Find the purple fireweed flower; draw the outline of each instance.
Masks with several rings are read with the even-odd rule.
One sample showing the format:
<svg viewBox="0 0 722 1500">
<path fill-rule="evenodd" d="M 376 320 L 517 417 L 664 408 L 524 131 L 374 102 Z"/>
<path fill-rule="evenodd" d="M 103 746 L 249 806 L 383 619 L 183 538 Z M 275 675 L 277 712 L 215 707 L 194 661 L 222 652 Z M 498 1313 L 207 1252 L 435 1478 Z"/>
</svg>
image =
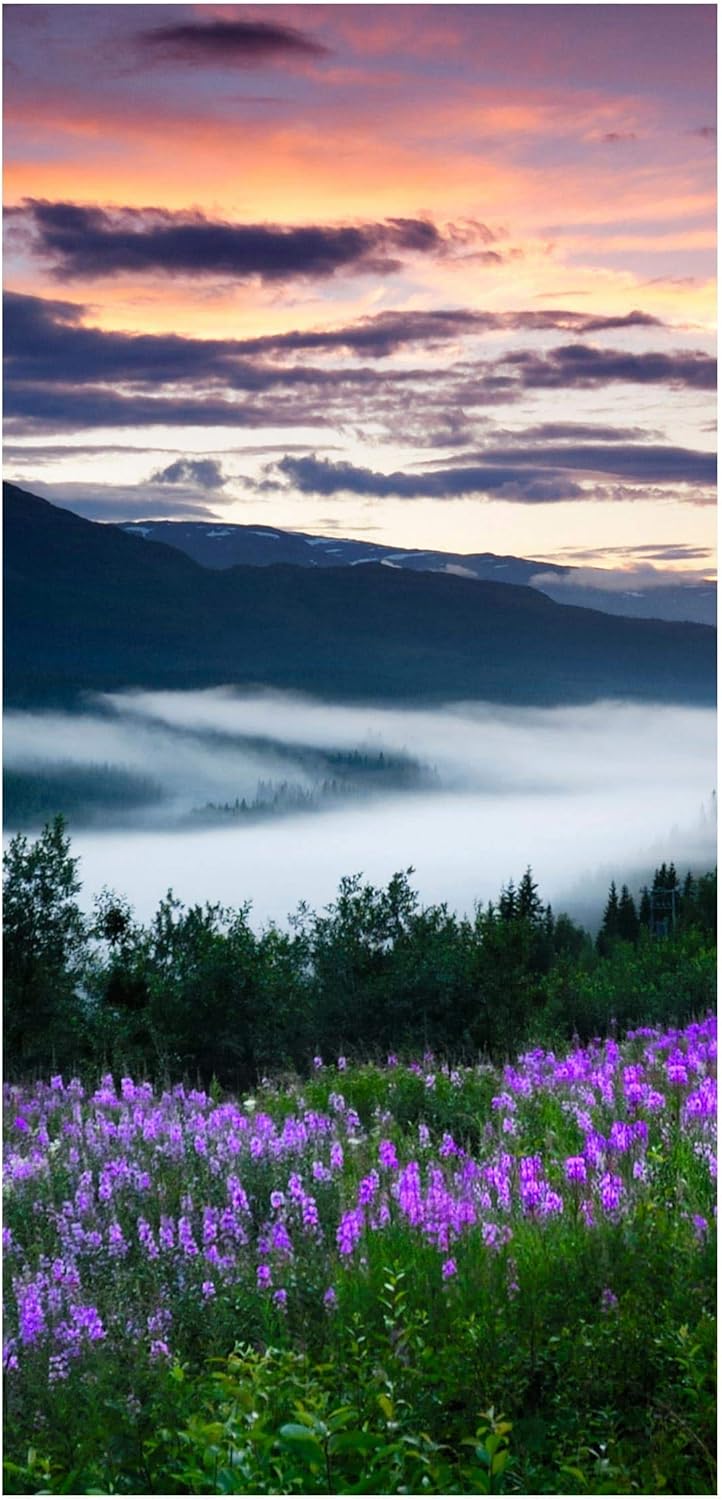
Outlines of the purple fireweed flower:
<svg viewBox="0 0 722 1500">
<path fill-rule="evenodd" d="M 382 1140 L 379 1145 L 378 1156 L 379 1154 L 379 1162 L 382 1167 L 393 1170 L 398 1169 L 398 1162 L 396 1150 L 394 1143 L 388 1140 Z"/>
<path fill-rule="evenodd" d="M 272 1275 L 270 1267 L 265 1264 L 257 1266 L 257 1284 L 260 1289 L 266 1289 L 272 1285 Z"/>
<path fill-rule="evenodd" d="M 336 1290 L 330 1285 L 325 1292 L 323 1299 L 324 1305 L 329 1311 L 335 1308 L 338 1300 Z"/>
<path fill-rule="evenodd" d="M 69 1377 L 70 1371 L 70 1367 L 67 1350 L 59 1353 L 55 1353 L 50 1356 L 48 1367 L 48 1383 L 52 1386 L 64 1381 Z"/>
<path fill-rule="evenodd" d="M 545 1189 L 540 1206 L 540 1210 L 543 1217 L 549 1217 L 558 1215 L 563 1213 L 564 1205 L 561 1195 L 556 1192 L 545 1185 Z"/>
<path fill-rule="evenodd" d="M 610 1134 L 608 1142 L 609 1147 L 619 1154 L 626 1152 L 632 1144 L 635 1137 L 631 1126 L 622 1122 L 614 1121 L 611 1126 Z"/>
<path fill-rule="evenodd" d="M 148 1333 L 153 1334 L 159 1334 L 165 1332 L 168 1328 L 172 1320 L 170 1310 L 163 1306 L 159 1306 L 154 1313 L 148 1315 L 146 1322 L 146 1328 Z"/>
<path fill-rule="evenodd" d="M 323 1066 L 323 1061 L 322 1057 L 317 1055 L 313 1059 L 313 1066 L 315 1070 L 320 1070 Z"/>
<path fill-rule="evenodd" d="M 345 1056 L 339 1056 L 337 1061 L 337 1065 L 338 1071 L 345 1071 L 347 1067 L 347 1060 Z"/>
<path fill-rule="evenodd" d="M 275 1190 L 270 1193 L 270 1201 L 271 1207 L 275 1210 L 281 1209 L 285 1204 L 285 1196 L 283 1192 Z"/>
<path fill-rule="evenodd" d="M 570 1182 L 576 1182 L 574 1181 L 586 1182 L 587 1178 L 587 1167 L 585 1158 L 582 1156 L 571 1156 L 566 1159 L 564 1167 L 566 1179 Z"/>
<path fill-rule="evenodd" d="M 202 1230 L 204 1246 L 206 1248 L 216 1241 L 218 1234 L 218 1210 L 210 1206 L 205 1206 L 203 1212 L 203 1230 Z"/>
<path fill-rule="evenodd" d="M 70 1320 L 68 1324 L 60 1324 L 56 1331 L 72 1348 L 77 1346 L 80 1339 L 84 1339 L 90 1342 L 96 1342 L 103 1341 L 107 1334 L 97 1309 L 91 1305 L 73 1305 L 70 1309 Z"/>
<path fill-rule="evenodd" d="M 418 1126 L 418 1134 L 419 1144 L 421 1149 L 428 1149 L 430 1146 L 430 1133 L 429 1128 L 425 1123 L 421 1122 Z"/>
<path fill-rule="evenodd" d="M 33 1345 L 41 1339 L 46 1330 L 45 1317 L 41 1299 L 42 1277 L 38 1277 L 37 1281 L 30 1281 L 26 1286 L 17 1289 L 19 1328 L 20 1342 L 24 1345 Z"/>
<path fill-rule="evenodd" d="M 609 1288 L 604 1288 L 601 1295 L 601 1302 L 604 1309 L 610 1312 L 618 1306 L 618 1299 L 613 1291 Z"/>
<path fill-rule="evenodd" d="M 214 1298 L 216 1294 L 216 1290 L 213 1281 L 209 1280 L 206 1280 L 202 1282 L 201 1290 L 204 1300 L 210 1300 Z"/>
<path fill-rule="evenodd" d="M 371 1221 L 371 1227 L 375 1229 L 383 1229 L 390 1221 L 391 1215 L 388 1203 L 384 1197 L 379 1204 L 378 1212 Z"/>
<path fill-rule="evenodd" d="M 304 1228 L 308 1231 L 319 1229 L 319 1218 L 317 1206 L 314 1198 L 310 1195 L 306 1195 L 302 1201 L 302 1220 Z"/>
<path fill-rule="evenodd" d="M 175 1237 L 175 1233 L 173 1220 L 169 1216 L 162 1214 L 159 1229 L 159 1238 L 161 1247 L 165 1252 L 174 1249 Z"/>
<path fill-rule="evenodd" d="M 250 1210 L 247 1196 L 237 1177 L 232 1175 L 227 1178 L 226 1186 L 231 1207 L 238 1213 L 243 1213 L 248 1214 Z"/>
<path fill-rule="evenodd" d="M 181 1216 L 178 1221 L 177 1231 L 178 1237 L 178 1244 L 183 1251 L 186 1257 L 192 1258 L 198 1255 L 198 1247 L 193 1236 L 192 1227 L 189 1219 L 185 1216 Z"/>
<path fill-rule="evenodd" d="M 541 1158 L 538 1154 L 530 1157 L 521 1157 L 519 1161 L 519 1172 L 521 1183 L 535 1181 L 542 1172 L 543 1166 Z"/>
<path fill-rule="evenodd" d="M 158 1258 L 159 1252 L 152 1229 L 145 1218 L 140 1217 L 137 1221 L 137 1229 L 139 1241 L 149 1259 L 154 1260 Z"/>
<path fill-rule="evenodd" d="M 353 1253 L 354 1248 L 361 1236 L 365 1221 L 362 1209 L 357 1209 L 344 1213 L 336 1232 L 336 1239 L 340 1255 L 346 1256 Z"/>
<path fill-rule="evenodd" d="M 688 1071 L 683 1061 L 669 1058 L 666 1064 L 666 1071 L 667 1079 L 670 1085 L 680 1087 L 685 1087 L 688 1083 Z"/>
<path fill-rule="evenodd" d="M 439 1157 L 444 1158 L 461 1154 L 459 1149 L 450 1133 L 445 1132 L 442 1138 L 441 1144 L 439 1148 Z"/>
<path fill-rule="evenodd" d="M 419 1164 L 412 1160 L 402 1171 L 392 1191 L 397 1198 L 401 1211 L 412 1225 L 419 1225 L 423 1218 L 423 1205 L 421 1193 L 421 1181 Z"/>
<path fill-rule="evenodd" d="M 705 1240 L 708 1230 L 708 1220 L 701 1215 L 695 1214 L 692 1219 L 696 1237 L 701 1241 Z"/>
<path fill-rule="evenodd" d="M 443 1262 L 441 1270 L 443 1279 L 448 1280 L 457 1274 L 457 1265 L 456 1261 L 452 1256 Z"/>
<path fill-rule="evenodd" d="M 380 1186 L 380 1179 L 377 1170 L 372 1170 L 368 1175 L 361 1179 L 359 1184 L 357 1200 L 360 1206 L 368 1204 L 372 1202 Z"/>
<path fill-rule="evenodd" d="M 498 1243 L 500 1231 L 499 1226 L 492 1222 L 486 1222 L 481 1225 L 482 1231 L 482 1236 L 485 1246 L 492 1248 Z"/>
<path fill-rule="evenodd" d="M 600 1199 L 603 1212 L 608 1216 L 612 1216 L 619 1211 L 624 1193 L 624 1184 L 623 1179 L 610 1172 L 605 1172 L 600 1181 Z"/>
<path fill-rule="evenodd" d="M 601 1166 L 605 1160 L 606 1142 L 606 1138 L 597 1131 L 591 1130 L 585 1139 L 584 1146 L 584 1156 L 589 1163 L 594 1166 Z"/>
<path fill-rule="evenodd" d="M 293 1251 L 293 1245 L 287 1229 L 283 1222 L 279 1221 L 274 1224 L 270 1238 L 270 1245 L 273 1249 L 286 1256 L 292 1255 Z"/>
<path fill-rule="evenodd" d="M 499 1111 L 503 1110 L 512 1113 L 516 1110 L 516 1102 L 513 1096 L 507 1092 L 505 1092 L 491 1098 L 491 1108 Z"/>
<path fill-rule="evenodd" d="M 707 1117 L 715 1119 L 717 1111 L 717 1101 L 715 1080 L 711 1077 L 704 1077 L 698 1088 L 691 1093 L 685 1102 L 684 1109 L 685 1116 Z"/>
<path fill-rule="evenodd" d="M 544 1197 L 544 1185 L 533 1177 L 521 1181 L 519 1191 L 522 1208 L 525 1213 L 532 1214 L 541 1209 Z"/>
<path fill-rule="evenodd" d="M 286 1290 L 280 1287 L 278 1290 L 274 1292 L 272 1299 L 274 1303 L 284 1309 L 288 1299 L 288 1294 Z"/>
<path fill-rule="evenodd" d="M 242 1244 L 246 1244 L 248 1237 L 235 1212 L 232 1208 L 225 1208 L 222 1212 L 220 1218 L 220 1230 L 223 1236 L 230 1238 Z"/>
<path fill-rule="evenodd" d="M 162 1359 L 170 1359 L 170 1349 L 166 1341 L 162 1339 L 156 1339 L 151 1342 L 149 1356 L 151 1361 L 156 1362 Z"/>
<path fill-rule="evenodd" d="M 342 1146 L 338 1143 L 334 1143 L 331 1147 L 330 1152 L 330 1165 L 333 1170 L 342 1170 L 344 1165 L 344 1154 Z"/>
</svg>

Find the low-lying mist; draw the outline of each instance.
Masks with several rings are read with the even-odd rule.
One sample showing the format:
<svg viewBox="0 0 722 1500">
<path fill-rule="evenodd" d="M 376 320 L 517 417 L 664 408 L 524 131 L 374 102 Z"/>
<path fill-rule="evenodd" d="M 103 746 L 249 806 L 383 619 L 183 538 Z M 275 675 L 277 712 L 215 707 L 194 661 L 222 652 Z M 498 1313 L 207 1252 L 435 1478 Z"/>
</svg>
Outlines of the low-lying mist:
<svg viewBox="0 0 722 1500">
<path fill-rule="evenodd" d="M 217 690 L 194 693 L 125 693 L 95 698 L 78 714 L 10 712 L 5 720 L 6 834 L 39 825 L 54 810 L 67 813 L 87 907 L 103 885 L 127 896 L 141 918 L 149 917 L 169 887 L 186 903 L 216 901 L 235 906 L 251 900 L 254 921 L 285 920 L 302 899 L 318 910 L 334 898 L 341 876 L 360 872 L 374 884 L 385 883 L 396 870 L 414 866 L 414 884 L 425 902 L 445 901 L 460 912 L 496 897 L 502 885 L 531 865 L 543 899 L 593 923 L 610 878 L 640 884 L 662 859 L 699 870 L 714 864 L 715 717 L 711 710 L 603 702 L 582 708 L 522 709 L 475 703 L 417 710 L 341 706 L 291 695 Z"/>
</svg>

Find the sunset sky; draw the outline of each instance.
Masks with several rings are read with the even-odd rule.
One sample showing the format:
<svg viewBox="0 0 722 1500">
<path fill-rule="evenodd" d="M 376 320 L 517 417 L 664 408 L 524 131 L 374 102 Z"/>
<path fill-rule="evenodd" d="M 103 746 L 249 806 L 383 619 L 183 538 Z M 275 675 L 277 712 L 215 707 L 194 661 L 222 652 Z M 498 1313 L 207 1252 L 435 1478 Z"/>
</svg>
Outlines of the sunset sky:
<svg viewBox="0 0 722 1500">
<path fill-rule="evenodd" d="M 716 10 L 713 5 L 295 5 L 5 6 L 5 476 L 96 519 L 213 518 L 361 537 L 397 545 L 511 553 L 640 572 L 672 568 L 709 575 L 713 545 Z"/>
</svg>

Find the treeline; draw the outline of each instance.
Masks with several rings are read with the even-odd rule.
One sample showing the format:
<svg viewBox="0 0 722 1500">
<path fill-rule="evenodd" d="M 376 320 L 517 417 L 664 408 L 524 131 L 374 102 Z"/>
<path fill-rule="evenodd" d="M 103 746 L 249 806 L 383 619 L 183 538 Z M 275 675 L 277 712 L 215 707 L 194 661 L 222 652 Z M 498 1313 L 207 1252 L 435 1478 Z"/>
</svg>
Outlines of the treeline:
<svg viewBox="0 0 722 1500">
<path fill-rule="evenodd" d="M 336 803 L 389 793 L 434 788 L 441 785 L 437 770 L 401 752 L 329 751 L 314 747 L 288 746 L 276 741 L 246 737 L 238 740 L 238 746 L 257 753 L 282 753 L 285 759 L 294 761 L 305 780 L 258 781 L 255 793 L 233 795 L 238 788 L 230 787 L 231 797 L 191 808 L 184 817 L 193 824 L 222 822 L 234 819 L 254 821 L 316 811 Z M 160 781 L 118 764 L 61 762 L 3 769 L 3 824 L 6 830 L 38 830 L 60 810 L 74 827 L 94 826 L 107 820 L 124 823 L 148 808 L 172 808 L 172 794 Z M 178 824 L 177 810 L 168 811 L 169 821 Z M 210 735 L 206 739 L 223 741 L 225 737 Z"/>
<path fill-rule="evenodd" d="M 652 884 L 642 887 L 638 908 L 625 883 L 617 893 L 616 883 L 612 881 L 597 940 L 597 950 L 603 954 L 608 953 L 618 940 L 636 944 L 642 933 L 648 932 L 657 937 L 671 935 L 680 924 L 682 929 L 697 926 L 706 931 L 715 931 L 716 915 L 716 876 L 708 875 L 695 880 L 689 870 L 681 884 L 674 864 L 665 862 L 655 871 Z"/>
<path fill-rule="evenodd" d="M 3 768 L 3 822 L 5 827 L 34 826 L 39 827 L 53 817 L 55 810 L 61 805 L 66 815 L 87 823 L 100 822 L 106 815 L 121 816 L 161 803 L 164 789 L 152 778 L 121 766 L 93 763 L 83 766 L 68 762 L 25 769 Z"/>
<path fill-rule="evenodd" d="M 4 855 L 5 1060 L 10 1075 L 105 1066 L 161 1078 L 185 1075 L 234 1087 L 253 1085 L 265 1073 L 308 1068 L 313 1055 L 383 1057 L 387 1050 L 505 1059 L 530 1041 L 555 1043 L 643 1023 L 679 1023 L 712 1007 L 715 999 L 715 875 L 685 879 L 666 936 L 644 928 L 635 909 L 635 933 L 619 930 L 619 900 L 610 892 L 598 944 L 567 916 L 543 904 L 530 871 L 472 918 L 458 917 L 446 905 L 422 906 L 410 883 L 411 870 L 396 874 L 385 888 L 374 888 L 355 876 L 342 880 L 336 900 L 319 915 L 302 905 L 286 931 L 272 924 L 257 934 L 249 923 L 249 905 L 232 911 L 215 904 L 186 908 L 169 893 L 148 925 L 138 923 L 124 899 L 104 890 L 89 918 L 78 907 L 79 880 L 63 818 L 57 817 L 34 843 L 18 834 Z M 669 888 L 669 869 L 656 871 L 651 891 Z"/>
<path fill-rule="evenodd" d="M 378 791 L 378 786 L 368 787 L 346 780 L 326 779 L 309 788 L 297 783 L 286 781 L 276 783 L 259 781 L 255 798 L 237 797 L 233 800 L 220 803 L 212 801 L 192 810 L 188 817 L 194 822 L 211 822 L 232 819 L 256 821 L 297 813 L 307 813 L 339 802 L 362 798 Z"/>
</svg>

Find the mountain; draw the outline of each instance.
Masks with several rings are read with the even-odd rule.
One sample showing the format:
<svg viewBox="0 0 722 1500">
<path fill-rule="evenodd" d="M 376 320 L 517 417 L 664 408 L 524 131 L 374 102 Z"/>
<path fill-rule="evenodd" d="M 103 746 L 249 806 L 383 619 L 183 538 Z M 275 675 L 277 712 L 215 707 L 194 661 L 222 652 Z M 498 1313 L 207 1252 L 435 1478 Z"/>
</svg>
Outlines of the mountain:
<svg viewBox="0 0 722 1500">
<path fill-rule="evenodd" d="M 68 702 L 85 690 L 114 690 L 126 686 L 185 689 L 223 684 L 290 689 L 348 700 L 438 701 L 484 699 L 511 704 L 571 704 L 609 697 L 706 704 L 713 702 L 715 689 L 715 632 L 706 626 L 622 618 L 558 604 L 529 587 L 472 580 L 454 575 L 391 569 L 372 562 L 363 567 L 240 566 L 221 571 L 202 567 L 177 549 L 131 535 L 117 527 L 86 521 L 12 485 L 4 485 L 5 629 L 5 691 L 8 704 Z"/>
<path fill-rule="evenodd" d="M 381 564 L 389 568 L 444 573 L 481 580 L 533 586 L 558 602 L 631 617 L 685 620 L 714 625 L 716 620 L 716 589 L 714 583 L 670 581 L 644 591 L 631 589 L 612 591 L 604 585 L 609 576 L 600 569 L 579 569 L 535 560 L 489 553 L 460 554 L 414 549 L 394 549 L 375 543 L 278 529 L 235 524 L 151 520 L 121 523 L 121 528 L 129 534 L 173 546 L 203 566 L 221 570 L 240 565 L 267 566 L 284 563 L 314 568 Z"/>
</svg>

